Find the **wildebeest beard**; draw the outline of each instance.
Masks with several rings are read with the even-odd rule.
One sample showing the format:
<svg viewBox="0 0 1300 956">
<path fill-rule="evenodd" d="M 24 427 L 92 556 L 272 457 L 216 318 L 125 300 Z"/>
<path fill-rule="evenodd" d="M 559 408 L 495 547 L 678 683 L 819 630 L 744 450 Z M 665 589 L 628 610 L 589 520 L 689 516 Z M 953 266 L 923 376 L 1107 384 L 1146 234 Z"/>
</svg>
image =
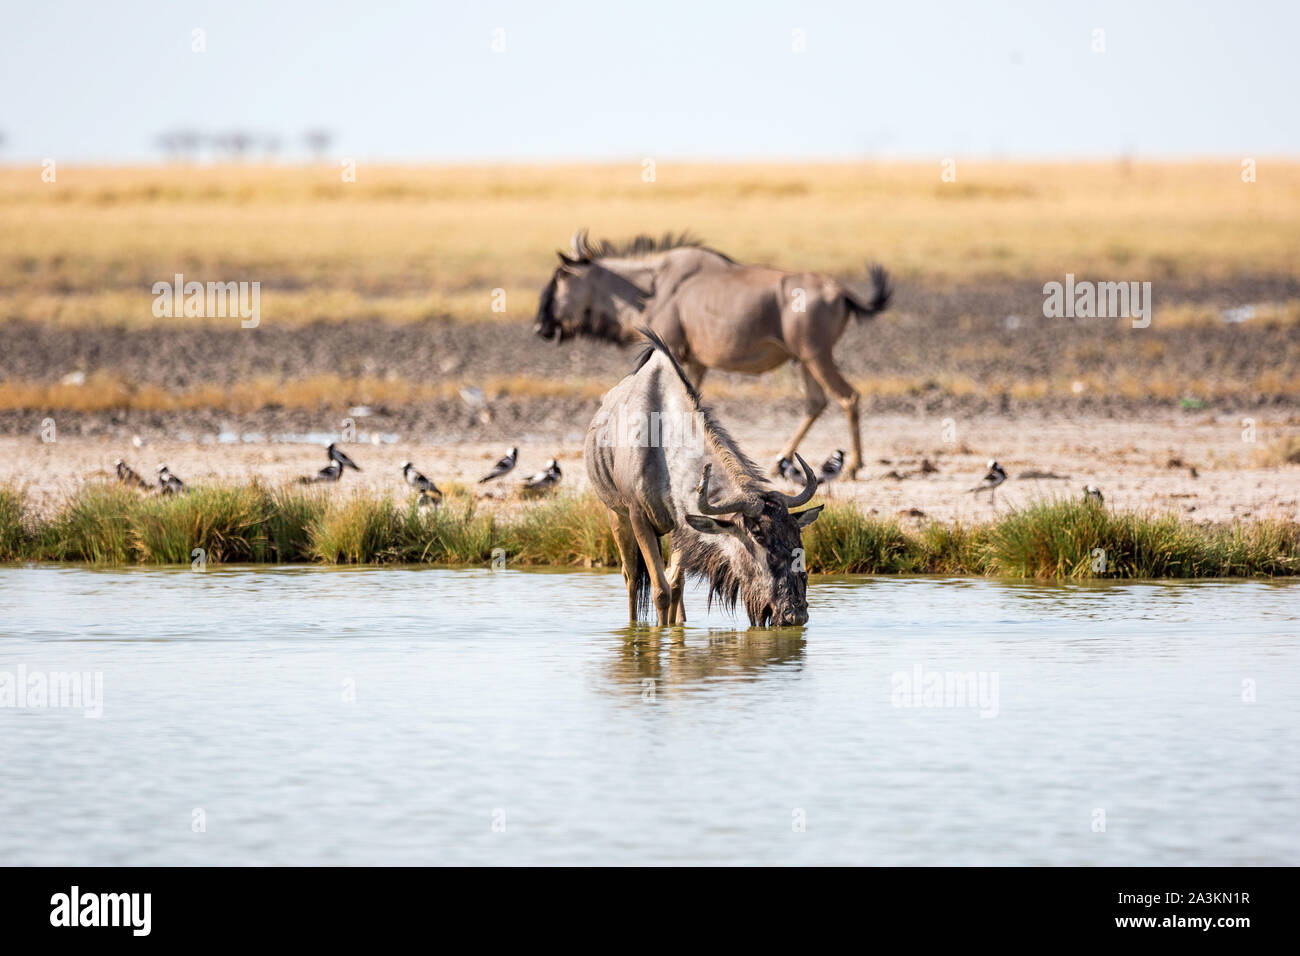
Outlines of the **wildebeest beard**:
<svg viewBox="0 0 1300 956">
<path fill-rule="evenodd" d="M 558 323 L 553 314 L 553 308 L 558 276 L 558 271 L 545 286 L 539 301 L 539 305 L 534 332 L 541 337 L 548 340 L 554 336 L 558 329 Z"/>
<path fill-rule="evenodd" d="M 705 581 L 708 586 L 708 608 L 712 608 L 715 602 L 728 611 L 734 611 L 738 604 L 743 604 L 751 625 L 765 627 L 781 620 L 782 612 L 793 607 L 806 607 L 806 578 L 802 572 L 795 570 L 796 550 L 802 546 L 799 529 L 786 527 L 793 522 L 784 506 L 767 501 L 762 515 L 755 519 L 737 518 L 751 531 L 760 533 L 765 544 L 754 552 L 738 542 L 741 558 L 723 543 L 731 536 L 701 534 L 686 526 L 673 530 L 672 547 L 681 549 L 683 566 L 689 576 Z M 765 560 L 773 585 L 769 585 L 754 564 Z"/>
</svg>

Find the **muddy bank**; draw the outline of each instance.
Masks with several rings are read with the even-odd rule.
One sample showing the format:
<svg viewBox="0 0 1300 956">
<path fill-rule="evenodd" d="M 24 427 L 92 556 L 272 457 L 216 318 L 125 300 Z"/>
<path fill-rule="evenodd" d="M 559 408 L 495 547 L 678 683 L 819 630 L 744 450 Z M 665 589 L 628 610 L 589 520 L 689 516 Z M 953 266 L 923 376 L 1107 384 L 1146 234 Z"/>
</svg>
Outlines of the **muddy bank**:
<svg viewBox="0 0 1300 956">
<path fill-rule="evenodd" d="M 1231 416 L 1150 411 L 1129 418 L 1048 414 L 956 416 L 949 430 L 940 417 L 880 414 L 864 421 L 865 466 L 858 481 L 831 484 L 823 494 L 853 500 L 882 515 L 967 521 L 983 520 L 995 512 L 987 495 L 971 495 L 990 457 L 998 458 L 1012 477 L 998 492 L 996 509 L 1015 508 L 1043 498 L 1078 498 L 1086 482 L 1100 486 L 1108 503 L 1125 510 L 1168 510 L 1198 521 L 1270 516 L 1294 519 L 1300 497 L 1300 465 L 1279 462 L 1267 452 L 1286 436 L 1300 435 L 1300 416 L 1258 414 L 1253 442 L 1247 441 L 1239 420 Z M 181 440 L 143 436 L 138 447 L 124 428 L 111 436 L 77 437 L 61 418 L 57 441 L 43 444 L 34 432 L 18 437 L 0 437 L 0 483 L 22 483 L 42 508 L 53 504 L 88 481 L 110 480 L 114 460 L 120 457 L 150 477 L 161 461 L 189 482 L 290 482 L 325 465 L 324 436 L 276 442 L 265 427 L 258 433 L 229 433 L 224 444 L 214 434 Z M 427 431 L 383 433 L 360 419 L 357 441 L 345 446 L 363 471 L 348 474 L 330 493 L 347 494 L 358 488 L 401 496 L 409 494 L 400 470 L 407 459 L 436 481 L 461 483 L 499 503 L 516 492 L 517 478 L 540 469 L 554 456 L 564 469 L 563 489 L 586 488 L 581 439 L 589 414 L 555 408 L 549 432 L 506 429 L 494 423 L 490 439 L 460 440 L 443 424 L 426 425 Z M 763 463 L 774 459 L 795 416 L 775 421 L 742 420 L 734 408 L 722 416 L 744 448 Z M 828 415 L 813 428 L 802 449 L 815 465 L 845 443 L 843 418 Z M 476 485 L 508 445 L 521 446 L 518 476 L 487 486 Z"/>
<path fill-rule="evenodd" d="M 37 441 L 45 419 L 54 418 L 57 436 L 123 442 L 133 440 L 215 443 L 304 441 L 306 436 L 338 434 L 349 419 L 363 442 L 376 434 L 382 442 L 397 440 L 437 444 L 472 443 L 507 445 L 522 441 L 579 442 L 598 407 L 597 399 L 565 398 L 506 399 L 490 400 L 488 419 L 456 398 L 392 406 L 369 406 L 367 416 L 349 416 L 349 408 L 307 410 L 271 407 L 238 414 L 221 410 L 89 412 L 41 409 L 0 411 L 0 435 Z M 914 397 L 874 398 L 863 402 L 863 435 L 870 456 L 870 434 L 880 416 L 904 416 L 913 421 L 917 430 L 937 429 L 944 418 L 960 421 L 994 418 L 1010 429 L 1030 415 L 1036 424 L 1085 420 L 1121 424 L 1134 418 L 1167 417 L 1192 423 L 1210 418 L 1236 423 L 1241 417 L 1266 415 L 1285 421 L 1300 421 L 1300 401 L 1265 398 L 1253 403 L 1217 403 L 1198 409 L 1181 409 L 1176 402 L 1157 403 L 1113 397 L 1086 398 L 1062 403 L 1001 401 L 998 397 L 945 395 L 939 391 Z M 723 399 L 710 402 L 724 422 L 782 436 L 794 433 L 802 417 L 802 404 L 793 388 L 787 397 L 768 400 Z M 820 418 L 818 428 L 827 427 L 840 447 L 847 443 L 843 415 L 832 405 Z"/>
</svg>

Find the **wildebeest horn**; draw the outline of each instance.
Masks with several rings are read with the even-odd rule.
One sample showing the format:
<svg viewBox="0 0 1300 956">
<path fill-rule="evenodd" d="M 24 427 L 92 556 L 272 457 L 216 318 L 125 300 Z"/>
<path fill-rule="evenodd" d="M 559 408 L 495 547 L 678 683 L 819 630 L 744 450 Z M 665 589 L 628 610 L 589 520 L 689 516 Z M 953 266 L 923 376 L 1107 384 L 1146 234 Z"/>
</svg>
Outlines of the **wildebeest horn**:
<svg viewBox="0 0 1300 956">
<path fill-rule="evenodd" d="M 788 509 L 800 506 L 811 500 L 816 490 L 818 483 L 815 473 L 803 458 L 796 453 L 795 457 L 804 472 L 805 480 L 804 488 L 799 494 L 792 496 L 781 494 Z"/>
<path fill-rule="evenodd" d="M 708 503 L 708 489 L 711 472 L 711 464 L 707 464 L 703 467 L 701 480 L 698 490 L 697 508 L 702 515 L 720 515 L 736 513 L 742 513 L 750 517 L 757 517 L 761 510 L 761 503 L 757 502 L 752 495 L 741 495 L 729 502 L 725 502 L 715 505 Z"/>
<path fill-rule="evenodd" d="M 591 257 L 587 243 L 587 229 L 577 229 L 571 239 L 571 249 L 575 258 L 580 261 L 586 261 Z"/>
</svg>

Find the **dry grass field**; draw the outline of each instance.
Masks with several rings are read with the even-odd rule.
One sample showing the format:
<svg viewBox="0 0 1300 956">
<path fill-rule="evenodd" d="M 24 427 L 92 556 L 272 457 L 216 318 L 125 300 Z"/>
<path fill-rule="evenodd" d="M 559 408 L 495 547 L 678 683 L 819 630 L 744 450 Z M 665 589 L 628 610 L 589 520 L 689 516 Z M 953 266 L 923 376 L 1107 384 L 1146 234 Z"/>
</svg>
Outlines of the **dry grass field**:
<svg viewBox="0 0 1300 956">
<path fill-rule="evenodd" d="M 941 182 L 939 164 L 884 163 L 805 165 L 656 165 L 653 182 L 643 182 L 641 165 L 392 168 L 360 166 L 349 184 L 335 167 L 172 167 L 143 169 L 59 168 L 55 183 L 44 183 L 36 169 L 0 168 L 0 319 L 131 326 L 158 324 L 151 310 L 151 285 L 178 272 L 201 281 L 261 281 L 263 323 L 288 324 L 366 318 L 400 322 L 433 318 L 516 321 L 531 314 L 556 249 L 580 224 L 605 237 L 690 229 L 738 259 L 857 276 L 868 258 L 885 262 L 901 280 L 934 284 L 994 279 L 1049 281 L 1067 273 L 1191 285 L 1207 280 L 1300 274 L 1300 163 L 1260 161 L 1255 183 L 1243 183 L 1237 163 L 957 164 L 955 182 Z M 506 312 L 492 312 L 492 289 L 506 290 Z M 1272 305 L 1294 318 L 1295 303 Z M 1179 320 L 1194 318 L 1196 309 L 1185 306 Z"/>
</svg>

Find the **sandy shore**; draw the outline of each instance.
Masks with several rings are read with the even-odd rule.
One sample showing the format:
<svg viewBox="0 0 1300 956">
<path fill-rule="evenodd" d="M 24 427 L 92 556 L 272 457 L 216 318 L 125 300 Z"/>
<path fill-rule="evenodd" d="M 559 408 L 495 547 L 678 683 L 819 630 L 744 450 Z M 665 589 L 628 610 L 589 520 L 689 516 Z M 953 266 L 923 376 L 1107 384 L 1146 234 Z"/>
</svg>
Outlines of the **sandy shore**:
<svg viewBox="0 0 1300 956">
<path fill-rule="evenodd" d="M 989 457 L 997 457 L 1012 478 L 999 490 L 996 507 L 1003 510 L 1041 498 L 1077 496 L 1089 481 L 1101 487 L 1108 504 L 1119 509 L 1173 511 L 1195 522 L 1264 517 L 1298 518 L 1300 466 L 1269 463 L 1264 447 L 1300 429 L 1292 415 L 1256 415 L 1255 442 L 1244 441 L 1240 416 L 1189 416 L 1175 412 L 1148 414 L 1135 421 L 1103 418 L 992 417 L 963 420 L 910 416 L 873 417 L 864 423 L 867 463 L 856 482 L 834 482 L 824 493 L 837 500 L 851 499 L 882 515 L 972 521 L 993 516 L 988 496 L 969 494 Z M 244 481 L 255 476 L 273 484 L 314 472 L 327 461 L 320 445 L 290 443 L 222 443 L 214 435 L 187 442 L 146 439 L 140 447 L 121 439 L 61 437 L 47 444 L 34 437 L 0 436 L 0 482 L 24 483 L 36 508 L 47 511 L 85 482 L 109 478 L 119 456 L 150 478 L 160 461 L 189 483 Z M 499 444 L 406 442 L 369 443 L 364 429 L 346 449 L 362 468 L 334 486 L 339 493 L 358 488 L 404 495 L 400 466 L 408 459 L 437 482 L 473 484 L 504 451 Z M 583 422 L 521 442 L 517 473 L 480 490 L 489 506 L 514 500 L 519 480 L 556 456 L 564 471 L 563 487 L 579 491 L 587 486 L 580 441 Z M 765 463 L 774 458 L 793 418 L 763 426 L 739 423 L 734 430 L 744 449 Z M 844 442 L 842 420 L 828 414 L 812 432 L 802 451 L 815 465 Z M 952 441 L 944 441 L 947 420 Z M 937 471 L 921 470 L 927 460 Z"/>
</svg>

